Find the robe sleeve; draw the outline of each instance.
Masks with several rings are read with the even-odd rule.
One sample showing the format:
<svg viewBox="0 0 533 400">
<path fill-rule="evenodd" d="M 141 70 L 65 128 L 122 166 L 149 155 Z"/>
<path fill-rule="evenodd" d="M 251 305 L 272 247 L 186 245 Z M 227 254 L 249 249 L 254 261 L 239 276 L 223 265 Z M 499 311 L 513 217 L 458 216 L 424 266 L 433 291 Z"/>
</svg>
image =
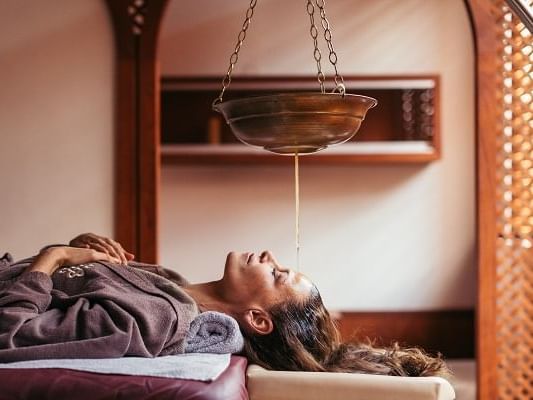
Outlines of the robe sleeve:
<svg viewBox="0 0 533 400">
<path fill-rule="evenodd" d="M 5 314 L 17 313 L 17 320 L 23 323 L 25 321 L 33 318 L 47 309 L 51 301 L 51 292 L 53 285 L 50 276 L 42 272 L 33 271 L 21 274 L 6 290 L 0 291 L 0 331 L 3 331 Z"/>
<path fill-rule="evenodd" d="M 107 310 L 99 304 L 91 304 L 86 298 L 79 298 L 72 303 L 48 309 L 52 301 L 52 291 L 53 285 L 51 277 L 42 272 L 24 272 L 0 291 L 0 362 L 10 362 L 31 359 L 70 358 L 91 358 L 120 357 L 126 355 L 130 342 L 143 343 L 134 318 L 123 310 Z M 136 352 L 145 357 L 156 356 L 141 346 L 137 346 Z"/>
</svg>

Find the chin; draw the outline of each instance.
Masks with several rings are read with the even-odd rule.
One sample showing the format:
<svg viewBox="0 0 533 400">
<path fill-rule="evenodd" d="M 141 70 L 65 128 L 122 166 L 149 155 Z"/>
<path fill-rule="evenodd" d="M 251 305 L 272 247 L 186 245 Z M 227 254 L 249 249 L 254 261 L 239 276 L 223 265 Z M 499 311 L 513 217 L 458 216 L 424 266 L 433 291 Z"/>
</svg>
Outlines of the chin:
<svg viewBox="0 0 533 400">
<path fill-rule="evenodd" d="M 241 257 L 243 253 L 242 252 L 232 251 L 227 254 L 226 263 L 226 267 L 230 266 L 233 267 L 237 266 L 239 263 L 239 261 L 240 255 Z"/>
<path fill-rule="evenodd" d="M 243 254 L 242 253 L 234 251 L 227 253 L 227 255 L 224 270 L 224 277 L 231 275 L 232 271 L 239 267 L 239 256 Z"/>
<path fill-rule="evenodd" d="M 240 260 L 244 253 L 233 251 L 227 254 L 222 280 L 223 284 L 227 291 L 234 294 L 236 290 L 240 289 L 242 282 L 242 264 Z"/>
</svg>

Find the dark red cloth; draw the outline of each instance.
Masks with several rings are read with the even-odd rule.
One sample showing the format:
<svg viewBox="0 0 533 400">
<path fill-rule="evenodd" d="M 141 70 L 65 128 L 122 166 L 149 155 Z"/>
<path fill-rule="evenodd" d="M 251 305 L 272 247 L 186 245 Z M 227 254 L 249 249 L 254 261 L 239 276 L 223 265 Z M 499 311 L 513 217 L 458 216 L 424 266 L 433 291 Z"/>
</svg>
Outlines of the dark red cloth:
<svg viewBox="0 0 533 400">
<path fill-rule="evenodd" d="M 248 400 L 248 394 L 245 385 L 245 374 L 247 361 L 244 357 L 232 356 L 229 368 L 217 379 L 210 383 L 196 381 L 165 378 L 101 374 L 63 369 L 22 369 L 0 370 L 0 400 L 101 400 L 116 399 L 141 400 Z"/>
</svg>

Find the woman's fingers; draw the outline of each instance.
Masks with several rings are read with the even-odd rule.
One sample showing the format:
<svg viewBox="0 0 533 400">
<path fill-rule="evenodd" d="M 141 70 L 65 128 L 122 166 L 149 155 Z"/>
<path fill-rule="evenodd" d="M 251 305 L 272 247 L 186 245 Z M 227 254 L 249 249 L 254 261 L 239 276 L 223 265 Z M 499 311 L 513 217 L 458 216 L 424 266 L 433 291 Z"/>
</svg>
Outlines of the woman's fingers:
<svg viewBox="0 0 533 400">
<path fill-rule="evenodd" d="M 119 243 L 109 238 L 103 238 L 107 245 L 109 245 L 114 251 L 117 256 L 121 259 L 123 264 L 127 264 L 128 260 L 125 254 L 126 253 L 125 251 Z"/>
<path fill-rule="evenodd" d="M 119 259 L 108 254 L 104 252 L 96 251 L 98 250 L 92 250 L 94 251 L 93 255 L 94 259 L 94 261 L 106 261 L 114 263 L 120 263 L 120 259 Z"/>
<path fill-rule="evenodd" d="M 112 247 L 115 252 L 121 260 L 123 264 L 126 264 L 128 260 L 125 254 L 125 251 L 119 243 L 109 238 L 104 239 L 107 244 Z"/>
<path fill-rule="evenodd" d="M 99 247 L 103 247 L 107 250 L 105 252 L 111 256 L 121 259 L 120 255 L 113 246 L 109 244 L 106 240 L 106 238 L 100 237 L 99 237 L 92 243 L 98 244 Z"/>
<path fill-rule="evenodd" d="M 103 253 L 108 254 L 106 255 L 112 256 L 112 255 L 107 247 L 99 243 L 95 242 L 96 243 L 91 243 L 89 246 L 89 248 L 97 251 Z"/>
<path fill-rule="evenodd" d="M 121 244 L 109 238 L 90 233 L 86 233 L 78 236 L 70 242 L 70 246 L 74 247 L 95 249 L 119 260 L 119 263 L 124 264 L 134 259 L 134 255 L 124 250 Z"/>
<path fill-rule="evenodd" d="M 121 258 L 114 253 L 110 247 L 100 243 L 95 242 L 90 245 L 90 248 L 100 253 L 108 255 L 109 261 L 119 264 L 123 264 L 123 262 Z"/>
</svg>

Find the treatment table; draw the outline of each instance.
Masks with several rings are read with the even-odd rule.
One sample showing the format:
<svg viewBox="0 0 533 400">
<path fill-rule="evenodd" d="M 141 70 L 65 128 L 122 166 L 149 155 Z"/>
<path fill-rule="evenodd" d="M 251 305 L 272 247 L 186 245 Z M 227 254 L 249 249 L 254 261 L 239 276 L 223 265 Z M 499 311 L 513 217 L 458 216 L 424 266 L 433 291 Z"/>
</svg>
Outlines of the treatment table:
<svg viewBox="0 0 533 400">
<path fill-rule="evenodd" d="M 455 400 L 455 393 L 450 383 L 444 379 L 436 377 L 400 377 L 345 373 L 311 372 L 269 371 L 256 365 L 250 365 L 247 370 L 247 388 L 251 400 L 391 400 Z"/>
<path fill-rule="evenodd" d="M 63 369 L 10 369 L 0 370 L 0 400 L 23 400 L 27 399 L 52 400 L 97 400 L 125 398 L 129 400 L 298 400 L 451 400 L 456 398 L 452 386 L 443 378 L 408 378 L 342 373 L 268 371 L 255 365 L 247 366 L 246 358 L 233 356 L 227 370 L 217 379 L 211 383 L 165 378 L 101 374 Z"/>
</svg>

